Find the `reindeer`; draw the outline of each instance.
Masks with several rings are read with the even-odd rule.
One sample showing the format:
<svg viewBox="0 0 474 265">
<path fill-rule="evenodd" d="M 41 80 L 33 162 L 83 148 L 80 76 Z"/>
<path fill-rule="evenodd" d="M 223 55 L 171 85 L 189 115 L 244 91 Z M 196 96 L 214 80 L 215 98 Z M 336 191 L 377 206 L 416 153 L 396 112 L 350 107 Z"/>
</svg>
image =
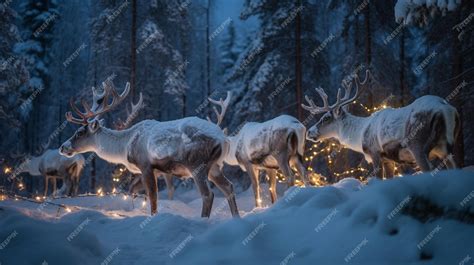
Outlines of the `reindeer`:
<svg viewBox="0 0 474 265">
<path fill-rule="evenodd" d="M 47 196 L 50 178 L 53 184 L 53 195 L 56 195 L 57 183 L 57 179 L 62 179 L 64 182 L 63 187 L 59 190 L 63 191 L 66 188 L 66 194 L 70 196 L 77 196 L 78 192 L 80 177 L 85 164 L 85 160 L 83 156 L 79 154 L 68 158 L 61 155 L 57 149 L 51 149 L 47 150 L 39 156 L 28 157 L 21 165 L 17 173 L 21 173 L 26 172 L 33 176 L 45 176 L 45 185 L 44 196 Z"/>
<path fill-rule="evenodd" d="M 60 149 L 61 154 L 70 157 L 78 153 L 93 152 L 106 161 L 113 163 L 122 164 L 131 172 L 135 174 L 141 174 L 141 181 L 145 184 L 147 197 L 149 198 L 151 215 L 155 215 L 157 211 L 157 184 L 153 171 L 183 177 L 191 176 L 194 180 L 203 200 L 201 216 L 206 217 L 210 216 L 214 195 L 208 186 L 207 180 L 212 181 L 226 196 L 233 217 L 239 216 L 232 183 L 222 174 L 223 158 L 228 148 L 225 136 L 217 125 L 196 117 L 189 117 L 178 120 L 163 122 L 152 120 L 144 120 L 127 129 L 119 131 L 106 128 L 97 117 L 109 111 L 123 101 L 130 91 L 130 86 L 128 82 L 123 92 L 119 95 L 112 86 L 106 86 L 104 100 L 93 112 L 85 100 L 81 101 L 85 112 L 80 111 L 71 98 L 70 104 L 73 110 L 79 118 L 73 116 L 72 112 L 66 112 L 66 119 L 72 123 L 80 124 L 81 126 L 70 139 L 63 143 Z M 113 99 L 109 102 L 109 96 Z"/>
<path fill-rule="evenodd" d="M 369 78 L 368 70 L 364 81 L 360 82 L 359 77 L 355 75 L 355 83 L 356 91 L 354 96 L 350 98 L 352 83 L 345 87 L 345 96 L 341 98 L 342 89 L 338 90 L 336 102 L 332 105 L 328 105 L 328 97 L 322 88 L 315 88 L 323 101 L 323 107 L 316 106 L 314 102 L 305 95 L 308 105 L 301 104 L 303 108 L 313 114 L 325 113 L 318 122 L 307 131 L 307 139 L 313 141 L 335 138 L 348 148 L 363 154 L 368 162 L 373 164 L 375 175 L 380 178 L 393 176 L 393 172 L 386 162 L 395 162 L 405 164 L 416 164 L 425 172 L 434 169 L 429 159 L 438 158 L 445 161 L 448 168 L 455 168 L 456 164 L 452 157 L 453 145 L 459 131 L 459 115 L 455 108 L 448 104 L 446 100 L 436 96 L 429 95 L 418 98 L 411 104 L 401 108 L 395 109 L 390 108 L 381 110 L 368 117 L 360 117 L 350 114 L 344 107 L 357 99 L 360 95 L 359 85 L 366 85 Z"/>
<path fill-rule="evenodd" d="M 131 104 L 131 112 L 127 107 L 127 118 L 123 121 L 119 119 L 114 123 L 115 130 L 123 130 L 127 128 L 132 120 L 133 120 L 140 109 L 144 107 L 143 100 L 141 96 L 137 104 Z M 111 82 L 102 82 L 102 91 L 100 91 L 98 87 L 92 87 L 93 98 L 92 111 L 96 111 L 101 104 L 103 103 L 105 95 L 106 88 Z M 141 181 L 141 177 L 137 176 L 132 176 L 133 178 L 129 188 L 129 193 L 135 194 L 146 189 Z M 167 174 L 163 175 L 167 187 L 168 195 L 168 199 L 171 200 L 173 199 L 175 189 L 173 183 L 173 175 Z M 160 176 L 156 170 L 154 170 L 154 174 L 157 179 Z"/>
<path fill-rule="evenodd" d="M 269 178 L 269 189 L 271 196 L 271 202 L 273 203 L 277 200 L 276 187 L 276 170 L 280 169 L 288 180 L 288 186 L 293 186 L 295 183 L 295 178 L 291 166 L 295 167 L 299 175 L 307 185 L 306 173 L 302 161 L 304 151 L 306 127 L 295 118 L 287 115 L 282 115 L 262 123 L 254 122 L 248 122 L 234 135 L 226 137 L 230 143 L 230 148 L 226 154 L 224 160 L 226 164 L 234 166 L 240 166 L 242 170 L 247 172 L 250 177 L 255 198 L 256 207 L 261 207 L 261 201 L 259 179 L 259 171 L 264 170 Z M 221 113 L 214 107 L 217 118 L 216 124 L 220 127 L 232 95 L 228 91 L 226 100 L 220 99 L 219 101 L 209 98 L 209 102 L 221 107 Z"/>
</svg>

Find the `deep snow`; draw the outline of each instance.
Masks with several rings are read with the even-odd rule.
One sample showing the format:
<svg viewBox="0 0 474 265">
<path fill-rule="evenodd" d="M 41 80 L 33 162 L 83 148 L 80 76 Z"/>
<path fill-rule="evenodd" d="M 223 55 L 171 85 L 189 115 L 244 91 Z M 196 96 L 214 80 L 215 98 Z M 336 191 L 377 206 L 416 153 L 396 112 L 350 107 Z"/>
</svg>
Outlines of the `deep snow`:
<svg viewBox="0 0 474 265">
<path fill-rule="evenodd" d="M 124 199 L 122 195 L 113 196 L 60 199 L 53 201 L 79 207 L 69 213 L 54 206 L 40 206 L 30 202 L 6 200 L 0 202 L 0 261 L 1 265 L 18 264 L 138 264 L 344 264 L 348 263 L 365 264 L 472 264 L 474 255 L 474 173 L 466 171 L 441 171 L 435 175 L 427 174 L 403 177 L 385 181 L 371 180 L 367 186 L 354 179 L 346 179 L 334 185 L 320 188 L 291 188 L 274 206 L 253 210 L 253 193 L 249 190 L 237 196 L 239 209 L 242 213 L 243 219 L 231 219 L 227 204 L 223 198 L 215 198 L 211 219 L 200 219 L 201 201 L 194 190 L 178 195 L 178 199 L 171 201 L 160 199 L 158 216 L 149 217 L 147 207 L 142 207 L 142 198 L 135 199 L 133 208 L 131 197 Z M 266 187 L 261 189 L 266 195 Z"/>
</svg>

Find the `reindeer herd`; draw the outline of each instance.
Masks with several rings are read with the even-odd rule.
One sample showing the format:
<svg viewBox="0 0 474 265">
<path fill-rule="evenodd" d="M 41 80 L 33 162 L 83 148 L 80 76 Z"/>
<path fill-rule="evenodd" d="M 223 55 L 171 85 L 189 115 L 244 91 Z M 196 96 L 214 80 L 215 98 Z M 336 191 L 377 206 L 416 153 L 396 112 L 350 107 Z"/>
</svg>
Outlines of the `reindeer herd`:
<svg viewBox="0 0 474 265">
<path fill-rule="evenodd" d="M 124 165 L 130 172 L 137 175 L 129 190 L 135 191 L 144 186 L 152 214 L 157 214 L 157 177 L 164 176 L 171 199 L 173 191 L 172 177 L 193 178 L 202 199 L 202 217 L 210 217 L 214 196 L 208 185 L 209 180 L 219 188 L 227 199 L 233 217 L 239 216 L 233 185 L 223 174 L 223 165 L 238 166 L 249 175 L 255 197 L 255 206 L 261 206 L 259 172 L 264 170 L 269 180 L 269 189 L 272 203 L 276 202 L 276 173 L 279 169 L 286 178 L 288 186 L 294 186 L 296 174 L 308 185 L 307 175 L 302 161 L 306 140 L 319 141 L 329 138 L 335 138 L 348 148 L 365 155 L 366 160 L 374 165 L 374 175 L 378 177 L 393 177 L 387 162 L 393 162 L 416 165 L 423 171 L 433 170 L 430 160 L 437 158 L 446 161 L 447 168 L 455 168 L 456 164 L 450 155 L 459 131 L 459 119 L 457 111 L 443 99 L 435 96 L 423 96 L 407 106 L 397 109 L 385 109 L 377 112 L 368 117 L 360 117 L 350 114 L 346 107 L 361 95 L 360 85 L 366 85 L 371 74 L 367 71 L 363 83 L 357 75 L 352 79 L 356 90 L 352 97 L 352 83 L 346 86 L 344 96 L 339 88 L 335 104 L 329 105 L 327 94 L 320 88 L 315 89 L 322 99 L 323 107 L 318 107 L 310 97 L 304 96 L 308 104 L 301 106 L 312 114 L 323 114 L 320 120 L 307 131 L 305 126 L 292 116 L 282 115 L 264 122 L 248 122 L 234 134 L 228 135 L 226 129 L 220 128 L 231 99 L 230 91 L 225 100 L 208 100 L 213 104 L 220 107 L 220 111 L 214 107 L 217 117 L 217 123 L 196 117 L 188 117 L 171 121 L 142 120 L 129 128 L 125 124 L 118 129 L 106 128 L 100 116 L 122 103 L 129 93 L 130 87 L 128 82 L 120 95 L 110 82 L 103 83 L 103 93 L 94 88 L 92 107 L 82 99 L 82 112 L 71 99 L 72 112 L 66 112 L 66 120 L 81 126 L 59 149 L 46 152 L 43 159 L 32 159 L 27 171 L 32 175 L 43 174 L 47 180 L 67 176 L 69 194 L 77 194 L 79 176 L 84 164 L 82 153 L 93 152 L 103 159 L 111 163 Z M 132 112 L 137 110 L 144 103 L 141 93 L 138 103 L 132 105 Z M 56 162 L 47 166 L 47 157 Z"/>
</svg>

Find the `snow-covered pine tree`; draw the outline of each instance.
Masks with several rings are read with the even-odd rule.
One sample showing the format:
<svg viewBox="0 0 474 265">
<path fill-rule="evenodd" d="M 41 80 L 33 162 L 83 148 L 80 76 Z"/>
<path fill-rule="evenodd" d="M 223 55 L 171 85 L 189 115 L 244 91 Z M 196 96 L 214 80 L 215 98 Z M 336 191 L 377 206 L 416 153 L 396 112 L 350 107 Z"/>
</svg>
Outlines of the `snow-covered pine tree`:
<svg viewBox="0 0 474 265">
<path fill-rule="evenodd" d="M 303 31 L 301 35 L 302 41 L 302 51 L 303 57 L 309 55 L 312 49 L 320 44 L 313 36 L 314 30 L 314 22 L 310 15 L 311 5 L 310 1 L 301 1 L 301 6 L 295 1 L 273 1 L 263 0 L 261 1 L 245 1 L 244 9 L 241 14 L 241 19 L 246 19 L 252 16 L 258 17 L 261 26 L 259 31 L 237 61 L 229 81 L 242 81 L 242 87 L 236 89 L 234 111 L 231 128 L 236 128 L 245 120 L 252 120 L 259 121 L 285 113 L 296 115 L 297 105 L 295 90 L 295 61 L 296 51 L 295 28 L 295 17 L 302 12 Z M 315 61 L 308 60 L 303 62 L 303 76 L 316 74 L 312 78 L 317 80 L 321 77 L 318 73 L 324 72 L 325 66 L 324 56 Z M 269 104 L 273 108 L 268 108 Z"/>
<path fill-rule="evenodd" d="M 24 41 L 16 45 L 16 50 L 24 56 L 27 68 L 30 74 L 30 79 L 27 85 L 30 92 L 43 89 L 48 87 L 51 77 L 48 68 L 52 59 L 49 50 L 52 44 L 53 34 L 53 28 L 55 21 L 60 17 L 57 8 L 57 4 L 55 0 L 43 0 L 39 1 L 33 0 L 29 0 L 22 4 L 20 13 L 22 18 L 23 31 L 22 34 Z"/>
<path fill-rule="evenodd" d="M 35 151 L 39 148 L 42 135 L 35 132 L 39 131 L 41 120 L 41 115 L 47 111 L 47 106 L 42 102 L 44 98 L 44 90 L 50 88 L 50 82 L 51 78 L 50 71 L 51 60 L 52 56 L 50 52 L 53 38 L 53 26 L 59 18 L 56 1 L 42 0 L 39 1 L 29 0 L 20 5 L 20 14 L 22 18 L 22 36 L 23 42 L 19 43 L 15 46 L 15 50 L 25 59 L 25 63 L 30 75 L 30 80 L 21 88 L 30 96 L 22 106 L 20 110 L 24 119 L 28 121 L 25 125 L 24 132 L 24 147 L 31 153 Z"/>
<path fill-rule="evenodd" d="M 221 42 L 219 46 L 219 51 L 220 61 L 221 67 L 219 67 L 218 74 L 223 80 L 228 75 L 233 68 L 239 56 L 242 51 L 242 47 L 239 47 L 237 43 L 237 35 L 235 29 L 234 23 L 232 20 L 224 30 Z"/>
<path fill-rule="evenodd" d="M 18 143 L 18 129 L 21 125 L 21 121 L 19 110 L 21 110 L 21 106 L 25 101 L 29 95 L 20 89 L 22 85 L 28 81 L 29 76 L 21 55 L 14 52 L 14 45 L 21 40 L 18 29 L 13 22 L 17 15 L 15 11 L 5 4 L 1 4 L 0 7 L 0 121 L 0 131 L 2 135 L 2 139 L 0 147 L 3 150 L 12 150 L 12 147 Z"/>
<path fill-rule="evenodd" d="M 395 6 L 395 17 L 398 23 L 402 23 L 409 24 L 416 24 L 420 26 L 428 25 L 429 19 L 434 17 L 440 14 L 444 16 L 449 11 L 453 11 L 457 9 L 461 3 L 461 0 L 449 0 L 445 1 L 425 0 L 418 1 L 410 0 L 398 0 Z"/>
<path fill-rule="evenodd" d="M 145 13 L 146 18 L 139 27 L 137 36 L 138 38 L 138 66 L 143 65 L 137 70 L 142 73 L 138 82 L 146 95 L 145 100 L 146 106 L 154 106 L 147 114 L 147 117 L 155 119 L 172 119 L 182 117 L 186 102 L 186 94 L 189 87 L 186 78 L 186 71 L 189 66 L 188 58 L 184 58 L 183 53 L 187 47 L 187 33 L 190 25 L 186 15 L 188 6 L 184 1 L 167 1 L 161 0 L 148 7 Z M 146 101 L 147 97 L 151 100 L 149 105 Z M 149 71 L 152 69 L 160 69 L 160 71 Z"/>
</svg>

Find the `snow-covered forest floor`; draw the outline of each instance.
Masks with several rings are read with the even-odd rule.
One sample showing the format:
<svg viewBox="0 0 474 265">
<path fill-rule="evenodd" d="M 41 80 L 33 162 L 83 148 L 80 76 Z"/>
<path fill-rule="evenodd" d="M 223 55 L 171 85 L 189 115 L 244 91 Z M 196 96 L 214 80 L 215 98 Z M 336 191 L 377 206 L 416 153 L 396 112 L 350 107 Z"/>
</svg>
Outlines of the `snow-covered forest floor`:
<svg viewBox="0 0 474 265">
<path fill-rule="evenodd" d="M 372 179 L 366 186 L 353 178 L 345 179 L 333 185 L 319 188 L 290 188 L 275 205 L 257 209 L 253 209 L 254 199 L 251 189 L 237 195 L 237 201 L 242 219 L 232 219 L 226 201 L 221 197 L 215 197 L 211 219 L 200 218 L 201 200 L 195 190 L 180 194 L 172 201 L 164 199 L 166 192 L 161 192 L 158 215 L 149 218 L 147 206 L 142 206 L 142 198 L 132 199 L 123 195 L 58 199 L 52 201 L 70 206 L 71 213 L 52 205 L 43 205 L 25 201 L 4 200 L 0 202 L 0 237 L 1 241 L 0 264 L 233 264 L 456 264 L 471 264 L 474 253 L 474 173 L 460 170 L 402 177 L 384 181 Z"/>
</svg>

